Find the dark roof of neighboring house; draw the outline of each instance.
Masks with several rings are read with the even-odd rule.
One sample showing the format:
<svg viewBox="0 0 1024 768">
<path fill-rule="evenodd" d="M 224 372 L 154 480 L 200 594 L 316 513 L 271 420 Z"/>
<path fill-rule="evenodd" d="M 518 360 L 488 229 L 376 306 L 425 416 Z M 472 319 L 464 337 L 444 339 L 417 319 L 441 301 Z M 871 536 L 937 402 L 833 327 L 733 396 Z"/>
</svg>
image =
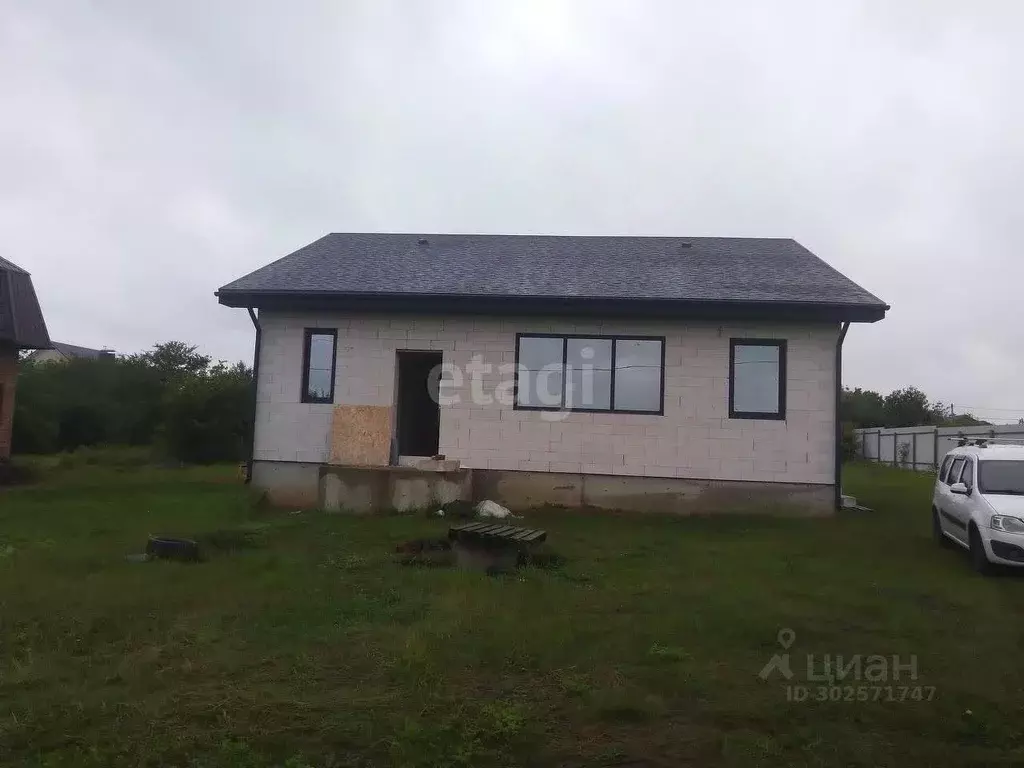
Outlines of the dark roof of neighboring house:
<svg viewBox="0 0 1024 768">
<path fill-rule="evenodd" d="M 792 239 L 414 234 L 330 234 L 218 290 L 220 303 L 237 307 L 284 308 L 349 308 L 532 313 L 557 309 L 667 316 L 748 317 L 760 316 L 871 321 L 883 318 L 888 306 Z"/>
<path fill-rule="evenodd" d="M 105 351 L 59 342 L 52 342 L 51 348 L 60 353 L 67 358 L 98 359 Z M 28 357 L 29 361 L 36 357 L 35 352 Z"/>
<path fill-rule="evenodd" d="M 13 344 L 16 348 L 31 349 L 50 348 L 50 341 L 43 316 L 28 272 L 0 256 L 0 343 Z"/>
</svg>

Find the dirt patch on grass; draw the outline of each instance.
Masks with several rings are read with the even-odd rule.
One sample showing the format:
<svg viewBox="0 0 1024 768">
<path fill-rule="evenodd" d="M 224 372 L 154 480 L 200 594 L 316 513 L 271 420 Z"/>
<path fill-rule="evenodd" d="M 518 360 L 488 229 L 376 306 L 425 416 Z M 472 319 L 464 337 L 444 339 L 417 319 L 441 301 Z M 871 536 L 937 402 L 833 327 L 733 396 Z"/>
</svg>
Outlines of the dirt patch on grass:
<svg viewBox="0 0 1024 768">
<path fill-rule="evenodd" d="M 404 542 L 396 547 L 395 551 L 397 562 L 402 565 L 409 566 L 436 567 L 452 567 L 455 563 L 455 557 L 451 543 L 448 539 L 438 538 L 434 539 L 422 538 Z"/>
</svg>

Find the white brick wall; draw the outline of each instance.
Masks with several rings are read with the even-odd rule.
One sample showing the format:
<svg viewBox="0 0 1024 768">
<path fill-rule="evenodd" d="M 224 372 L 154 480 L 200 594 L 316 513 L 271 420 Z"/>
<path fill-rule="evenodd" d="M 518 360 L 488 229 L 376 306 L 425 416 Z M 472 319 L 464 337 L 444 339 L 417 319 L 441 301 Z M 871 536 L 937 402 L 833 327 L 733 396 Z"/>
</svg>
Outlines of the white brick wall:
<svg viewBox="0 0 1024 768">
<path fill-rule="evenodd" d="M 341 315 L 301 315 L 261 312 L 263 334 L 256 429 L 256 460 L 326 462 L 332 406 L 300 403 L 303 328 L 338 328 L 335 404 L 394 405 L 396 349 L 442 349 L 445 362 L 464 367 L 476 356 L 495 366 L 514 362 L 516 332 L 639 335 L 666 336 L 665 415 L 568 413 L 562 421 L 546 421 L 547 413 L 514 410 L 509 406 L 472 404 L 468 376 L 462 387 L 445 389 L 461 401 L 441 408 L 440 452 L 468 467 L 651 476 L 832 484 L 834 469 L 834 359 L 838 328 L 835 324 L 787 325 L 630 321 L 576 321 L 553 318 L 508 318 Z M 738 420 L 728 419 L 728 349 L 731 336 L 787 339 L 787 417 L 785 421 Z M 496 371 L 485 379 L 484 391 L 492 394 L 501 377 Z"/>
</svg>

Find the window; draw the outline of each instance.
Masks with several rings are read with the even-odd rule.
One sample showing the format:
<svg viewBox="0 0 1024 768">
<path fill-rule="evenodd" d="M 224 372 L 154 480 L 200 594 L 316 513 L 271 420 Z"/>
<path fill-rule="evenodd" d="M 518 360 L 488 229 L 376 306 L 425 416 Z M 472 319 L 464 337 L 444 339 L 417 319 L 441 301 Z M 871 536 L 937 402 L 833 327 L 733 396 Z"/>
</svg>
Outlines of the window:
<svg viewBox="0 0 1024 768">
<path fill-rule="evenodd" d="M 957 457 L 951 466 L 947 477 L 946 484 L 948 485 L 952 485 L 959 481 L 959 477 L 965 460 L 961 457 Z"/>
<path fill-rule="evenodd" d="M 615 399 L 616 410 L 629 411 L 662 411 L 663 357 L 663 342 L 637 339 L 618 339 L 615 343 L 614 385 L 612 389 Z"/>
<path fill-rule="evenodd" d="M 609 339 L 585 338 L 567 338 L 566 343 L 566 364 L 565 407 L 569 409 L 590 409 L 606 411 L 611 409 L 612 388 L 611 383 L 613 359 L 613 341 Z"/>
<path fill-rule="evenodd" d="M 519 409 L 564 410 L 661 414 L 663 410 L 664 368 L 664 339 L 659 337 L 625 337 L 518 334 L 517 339 L 516 392 L 515 407 Z"/>
<path fill-rule="evenodd" d="M 337 331 L 333 329 L 326 330 L 318 329 L 305 329 L 304 341 L 302 395 L 302 403 L 332 403 L 334 399 L 334 382 L 335 376 Z"/>
<path fill-rule="evenodd" d="M 517 361 L 516 404 L 523 407 L 557 409 L 562 407 L 564 388 L 564 376 L 563 357 L 565 350 L 565 342 L 564 338 L 540 337 L 522 337 L 518 340 L 517 351 Z"/>
<path fill-rule="evenodd" d="M 970 491 L 974 485 L 973 474 L 973 460 L 968 457 L 965 461 L 961 475 L 960 482 L 964 483 Z"/>
<path fill-rule="evenodd" d="M 948 470 L 952 462 L 954 457 L 951 455 L 946 455 L 941 465 L 939 475 L 939 482 L 945 482 L 946 480 Z"/>
<path fill-rule="evenodd" d="M 989 494 L 1024 495 L 1024 461 L 1014 460 L 985 460 L 978 463 L 978 483 L 981 493 Z"/>
<path fill-rule="evenodd" d="M 782 340 L 731 339 L 730 344 L 729 397 L 729 419 L 769 419 L 784 420 L 786 408 L 786 342 Z"/>
</svg>

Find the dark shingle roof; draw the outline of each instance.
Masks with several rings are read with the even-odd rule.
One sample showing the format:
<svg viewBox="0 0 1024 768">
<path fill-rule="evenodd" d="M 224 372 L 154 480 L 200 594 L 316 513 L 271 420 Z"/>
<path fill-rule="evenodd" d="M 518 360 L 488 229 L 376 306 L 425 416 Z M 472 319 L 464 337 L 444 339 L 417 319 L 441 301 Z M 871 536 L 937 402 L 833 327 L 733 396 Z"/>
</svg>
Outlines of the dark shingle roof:
<svg viewBox="0 0 1024 768">
<path fill-rule="evenodd" d="M 887 307 L 882 301 L 848 279 L 794 240 L 755 238 L 600 237 L 415 234 L 331 234 L 219 289 L 220 302 L 233 306 L 259 305 L 261 296 L 485 297 L 562 300 L 649 301 L 677 304 L 716 303 L 807 304 L 870 309 L 881 317 Z"/>
<path fill-rule="evenodd" d="M 23 274 L 28 274 L 25 270 L 0 256 L 0 271 L 4 271 Z"/>
<path fill-rule="evenodd" d="M 0 257 L 0 343 L 12 344 L 19 348 L 49 348 L 50 342 L 45 323 L 32 283 L 29 273 L 16 265 Z"/>
</svg>

